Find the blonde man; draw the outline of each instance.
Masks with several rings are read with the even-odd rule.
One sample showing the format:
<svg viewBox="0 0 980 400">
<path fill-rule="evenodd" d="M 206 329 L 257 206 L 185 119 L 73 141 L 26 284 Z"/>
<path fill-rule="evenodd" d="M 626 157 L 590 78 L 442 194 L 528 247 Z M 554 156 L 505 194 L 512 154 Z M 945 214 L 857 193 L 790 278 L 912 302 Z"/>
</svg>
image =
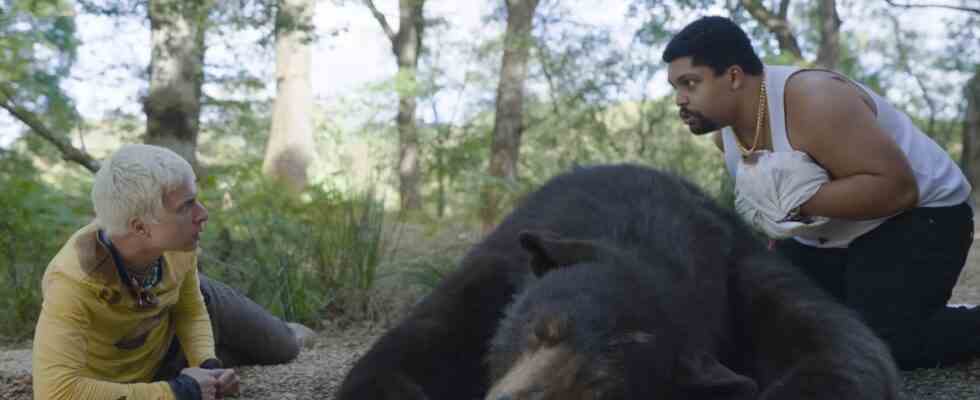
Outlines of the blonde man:
<svg viewBox="0 0 980 400">
<path fill-rule="evenodd" d="M 298 345 L 289 326 L 231 288 L 198 275 L 196 250 L 209 213 L 197 198 L 196 177 L 190 165 L 176 153 L 161 147 L 135 144 L 123 146 L 106 161 L 95 177 L 91 195 L 97 219 L 74 234 L 49 264 L 42 281 L 43 305 L 35 335 L 33 354 L 34 397 L 40 399 L 201 399 L 208 400 L 238 394 L 238 377 L 234 370 L 222 368 L 245 363 L 271 364 L 290 361 L 298 352 Z M 233 333 L 247 331 L 257 333 L 246 338 Z"/>
</svg>

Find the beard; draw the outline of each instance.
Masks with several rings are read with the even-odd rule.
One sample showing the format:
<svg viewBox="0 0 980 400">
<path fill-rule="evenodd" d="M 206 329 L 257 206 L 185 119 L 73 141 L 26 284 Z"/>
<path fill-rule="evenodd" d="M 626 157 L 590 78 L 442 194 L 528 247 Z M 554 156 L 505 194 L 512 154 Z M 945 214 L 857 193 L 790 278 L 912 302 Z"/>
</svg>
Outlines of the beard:
<svg viewBox="0 0 980 400">
<path fill-rule="evenodd" d="M 680 118 L 687 124 L 691 132 L 696 135 L 700 135 L 715 131 L 720 129 L 720 125 L 706 117 L 699 112 L 686 109 L 680 109 L 679 114 Z"/>
</svg>

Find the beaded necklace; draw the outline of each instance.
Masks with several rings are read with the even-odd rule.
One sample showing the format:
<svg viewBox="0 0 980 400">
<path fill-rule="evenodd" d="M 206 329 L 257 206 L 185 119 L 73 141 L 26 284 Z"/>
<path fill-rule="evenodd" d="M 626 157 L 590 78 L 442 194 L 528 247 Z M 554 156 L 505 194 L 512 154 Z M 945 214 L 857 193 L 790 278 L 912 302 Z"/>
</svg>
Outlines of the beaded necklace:
<svg viewBox="0 0 980 400">
<path fill-rule="evenodd" d="M 146 309 L 154 307 L 158 304 L 158 300 L 154 293 L 150 290 L 162 280 L 162 271 L 163 257 L 161 256 L 155 259 L 152 265 L 145 270 L 145 273 L 137 273 L 130 271 L 125 267 L 117 250 L 109 239 L 105 236 L 104 232 L 100 229 L 97 236 L 100 242 L 108 248 L 122 282 L 127 286 L 137 302 L 137 308 Z"/>
</svg>

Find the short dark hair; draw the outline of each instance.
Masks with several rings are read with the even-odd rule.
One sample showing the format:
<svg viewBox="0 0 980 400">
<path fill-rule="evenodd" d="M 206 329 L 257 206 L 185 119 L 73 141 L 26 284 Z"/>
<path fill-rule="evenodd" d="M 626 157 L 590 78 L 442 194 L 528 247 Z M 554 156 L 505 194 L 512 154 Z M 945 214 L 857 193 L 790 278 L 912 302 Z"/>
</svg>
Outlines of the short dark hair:
<svg viewBox="0 0 980 400">
<path fill-rule="evenodd" d="M 663 61 L 669 63 L 679 58 L 691 56 L 693 65 L 707 66 L 713 69 L 716 74 L 722 74 L 729 66 L 738 65 L 749 75 L 758 75 L 762 73 L 763 64 L 754 50 L 746 33 L 730 19 L 719 16 L 705 16 L 689 24 L 685 27 L 671 39 L 663 53 L 662 57 Z"/>
</svg>

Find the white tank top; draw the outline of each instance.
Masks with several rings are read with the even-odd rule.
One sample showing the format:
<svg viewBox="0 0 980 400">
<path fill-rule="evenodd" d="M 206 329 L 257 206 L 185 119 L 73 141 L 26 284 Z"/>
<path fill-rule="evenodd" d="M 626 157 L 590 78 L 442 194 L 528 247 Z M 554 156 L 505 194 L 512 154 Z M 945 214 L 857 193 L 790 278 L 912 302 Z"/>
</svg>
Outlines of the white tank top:
<svg viewBox="0 0 980 400">
<path fill-rule="evenodd" d="M 879 126 L 893 138 L 908 160 L 916 180 L 919 192 L 918 207 L 941 207 L 958 205 L 968 200 L 972 189 L 959 167 L 954 163 L 945 150 L 917 128 L 908 116 L 895 108 L 882 98 L 864 86 L 854 82 L 873 99 L 877 113 L 876 120 Z M 787 81 L 791 75 L 804 69 L 796 67 L 766 65 L 765 70 L 770 120 L 770 132 L 774 151 L 792 151 L 786 128 L 784 104 L 784 91 Z M 794 238 L 801 243 L 818 247 L 847 247 L 851 241 L 875 228 L 890 217 L 870 220 L 854 220 L 832 219 L 827 223 Z M 741 158 L 732 129 L 728 127 L 722 129 L 722 135 L 726 166 L 733 177 L 737 174 L 738 164 Z"/>
</svg>

